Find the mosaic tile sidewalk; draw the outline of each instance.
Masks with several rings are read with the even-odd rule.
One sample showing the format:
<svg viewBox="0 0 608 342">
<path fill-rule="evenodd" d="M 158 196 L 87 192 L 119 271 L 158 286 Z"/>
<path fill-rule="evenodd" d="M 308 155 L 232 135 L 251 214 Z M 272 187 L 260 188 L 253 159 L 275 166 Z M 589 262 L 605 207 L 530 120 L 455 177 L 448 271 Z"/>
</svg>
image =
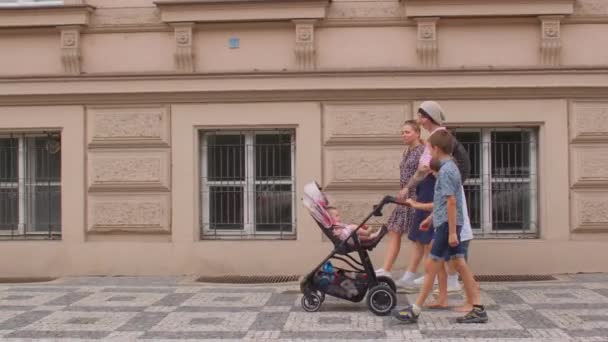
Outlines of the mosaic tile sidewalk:
<svg viewBox="0 0 608 342">
<path fill-rule="evenodd" d="M 490 323 L 482 325 L 458 325 L 453 321 L 458 314 L 448 310 L 425 312 L 416 325 L 404 325 L 389 317 L 377 317 L 370 313 L 364 303 L 355 304 L 328 298 L 318 313 L 308 313 L 301 310 L 299 288 L 294 284 L 248 286 L 203 284 L 180 278 L 67 278 L 44 284 L 0 284 L 0 341 L 15 341 L 45 339 L 54 341 L 99 340 L 129 341 L 138 340 L 194 340 L 317 341 L 359 340 L 426 341 L 608 341 L 608 274 L 561 276 L 559 281 L 520 283 L 482 283 L 482 298 L 489 311 Z M 405 305 L 416 296 L 399 293 L 400 305 Z M 463 299 L 458 295 L 451 297 L 451 305 L 459 305 Z"/>
</svg>

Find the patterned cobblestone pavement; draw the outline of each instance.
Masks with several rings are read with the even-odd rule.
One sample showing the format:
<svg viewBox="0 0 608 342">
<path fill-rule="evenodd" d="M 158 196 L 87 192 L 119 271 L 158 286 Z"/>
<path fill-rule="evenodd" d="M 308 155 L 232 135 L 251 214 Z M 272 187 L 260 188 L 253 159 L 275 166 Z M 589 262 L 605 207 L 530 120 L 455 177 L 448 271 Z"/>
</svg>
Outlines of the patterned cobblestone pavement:
<svg viewBox="0 0 608 342">
<path fill-rule="evenodd" d="M 132 278 L 128 277 L 80 278 L 67 278 L 44 284 L 0 284 L 0 341 L 16 341 L 38 339 L 67 341 L 72 340 L 221 340 L 287 341 L 298 340 L 334 341 L 345 340 L 444 341 L 608 341 L 608 274 L 560 276 L 556 282 L 482 283 L 482 298 L 488 309 L 491 322 L 481 325 L 457 325 L 454 318 L 460 315 L 449 310 L 425 311 L 416 325 L 404 325 L 389 317 L 378 317 L 369 312 L 364 303 L 353 303 L 327 298 L 319 312 L 313 313 L 304 312 L 300 305 L 300 295 L 297 284 L 263 285 L 229 285 L 201 284 L 185 278 Z M 415 298 L 416 294 L 399 293 L 399 305 L 405 305 Z M 456 295 L 450 297 L 451 305 L 460 305 L 463 297 Z"/>
</svg>

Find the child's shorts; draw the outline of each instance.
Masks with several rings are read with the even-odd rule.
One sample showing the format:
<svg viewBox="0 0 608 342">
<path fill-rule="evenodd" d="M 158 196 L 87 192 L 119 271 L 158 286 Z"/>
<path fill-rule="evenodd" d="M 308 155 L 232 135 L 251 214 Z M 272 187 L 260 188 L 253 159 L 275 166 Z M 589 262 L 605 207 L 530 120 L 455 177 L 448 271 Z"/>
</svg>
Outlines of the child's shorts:
<svg viewBox="0 0 608 342">
<path fill-rule="evenodd" d="M 466 253 L 465 247 L 461 242 L 455 247 L 451 247 L 449 244 L 449 232 L 448 223 L 444 221 L 444 223 L 435 228 L 435 238 L 431 250 L 430 257 L 435 260 L 450 260 L 456 258 L 464 258 Z M 460 236 L 462 227 L 457 225 L 457 235 Z"/>
<path fill-rule="evenodd" d="M 468 256 L 469 244 L 471 240 L 466 240 L 468 241 L 460 241 L 460 244 L 464 250 L 464 256 L 465 262 L 469 263 L 468 262 Z M 446 255 L 445 261 L 447 262 L 451 260 L 450 256 L 448 255 Z"/>
</svg>

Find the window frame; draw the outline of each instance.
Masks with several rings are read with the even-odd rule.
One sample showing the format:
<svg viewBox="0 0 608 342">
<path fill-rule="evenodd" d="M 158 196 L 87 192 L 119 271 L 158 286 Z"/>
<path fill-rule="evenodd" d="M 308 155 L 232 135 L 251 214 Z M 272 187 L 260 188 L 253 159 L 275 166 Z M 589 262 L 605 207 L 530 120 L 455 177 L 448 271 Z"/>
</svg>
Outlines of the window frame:
<svg viewBox="0 0 608 342">
<path fill-rule="evenodd" d="M 60 217 L 59 232 L 43 231 L 26 231 L 26 217 L 28 211 L 35 211 L 35 203 L 29 205 L 34 207 L 27 208 L 26 183 L 26 179 L 29 179 L 27 175 L 32 170 L 26 170 L 26 160 L 27 156 L 26 149 L 26 138 L 32 138 L 49 137 L 49 135 L 56 135 L 61 137 L 61 132 L 55 132 L 35 133 L 30 132 L 16 133 L 0 133 L 0 139 L 7 139 L 5 138 L 17 139 L 18 146 L 17 157 L 17 182 L 4 182 L 0 181 L 0 188 L 17 188 L 18 198 L 18 221 L 16 229 L 0 229 L 0 239 L 4 237 L 18 236 L 31 237 L 42 237 L 46 236 L 61 237 L 62 233 L 61 212 L 59 213 Z M 44 185 L 57 186 L 61 189 L 62 182 L 60 173 L 60 181 L 47 181 L 43 182 L 35 181 L 28 184 L 30 186 L 39 186 Z"/>
<path fill-rule="evenodd" d="M 11 2 L 0 2 L 0 8 L 5 7 L 22 7 L 45 6 L 54 5 L 59 6 L 64 4 L 64 0 L 44 0 L 40 1 L 32 0 L 14 0 Z"/>
<path fill-rule="evenodd" d="M 480 175 L 476 178 L 469 177 L 463 185 L 472 185 L 480 187 L 480 205 L 481 211 L 480 216 L 480 228 L 472 228 L 476 237 L 502 237 L 530 237 L 537 238 L 539 234 L 539 195 L 538 158 L 539 150 L 538 139 L 539 129 L 535 126 L 513 126 L 487 127 L 455 126 L 448 129 L 455 133 L 479 133 L 480 137 L 479 145 Z M 528 148 L 529 154 L 530 171 L 528 177 L 495 177 L 492 173 L 492 132 L 528 132 L 530 137 Z M 529 191 L 530 197 L 529 204 L 530 216 L 528 221 L 529 229 L 496 229 L 493 225 L 493 207 L 492 203 L 493 185 L 498 183 L 520 183 L 529 184 Z"/>
<path fill-rule="evenodd" d="M 199 227 L 201 234 L 200 239 L 235 238 L 244 239 L 258 238 L 267 239 L 293 239 L 296 235 L 296 166 L 295 162 L 296 156 L 296 150 L 295 141 L 296 133 L 295 128 L 246 129 L 199 129 L 200 182 L 199 193 L 200 202 L 199 209 L 201 213 Z M 245 151 L 245 171 L 244 180 L 230 181 L 208 181 L 207 135 L 211 133 L 215 135 L 243 135 Z M 268 181 L 255 179 L 255 136 L 259 134 L 277 133 L 285 132 L 290 134 L 290 153 L 291 173 L 290 180 L 278 180 Z M 257 231 L 255 219 L 256 215 L 255 198 L 256 186 L 264 184 L 283 185 L 291 185 L 291 231 L 274 232 L 270 231 Z M 211 229 L 209 224 L 210 210 L 210 187 L 215 185 L 243 187 L 243 229 L 227 230 Z"/>
</svg>

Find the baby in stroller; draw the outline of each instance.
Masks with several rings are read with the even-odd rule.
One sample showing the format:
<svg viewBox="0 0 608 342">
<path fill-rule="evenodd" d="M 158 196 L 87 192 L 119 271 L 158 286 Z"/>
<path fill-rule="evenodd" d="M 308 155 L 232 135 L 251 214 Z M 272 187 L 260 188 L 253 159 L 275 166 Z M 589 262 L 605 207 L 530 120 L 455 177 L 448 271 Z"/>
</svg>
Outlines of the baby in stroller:
<svg viewBox="0 0 608 342">
<path fill-rule="evenodd" d="M 334 245 L 333 251 L 309 273 L 303 277 L 300 283 L 300 287 L 303 294 L 302 305 L 305 311 L 313 312 L 318 311 L 325 298 L 325 294 L 353 302 L 359 302 L 366 298 L 368 308 L 376 315 L 387 315 L 397 303 L 395 283 L 390 278 L 376 275 L 368 252 L 375 248 L 387 232 L 385 225 L 378 232 L 362 229 L 372 216 L 382 216 L 382 208 L 389 203 L 396 203 L 395 197 L 385 196 L 380 203 L 374 206 L 372 212 L 358 225 L 344 225 L 336 208 L 330 206 L 327 198 L 316 182 L 311 182 L 304 187 L 303 203 L 323 232 Z M 346 265 L 342 267 L 333 265 L 330 260 L 339 261 Z M 354 256 L 358 256 L 358 261 Z"/>
<path fill-rule="evenodd" d="M 354 245 L 354 240 L 349 238 L 352 233 L 357 227 L 357 225 L 351 224 L 343 224 L 339 210 L 335 207 L 329 205 L 326 209 L 330 215 L 332 219 L 333 229 L 333 234 L 339 238 L 343 241 L 348 239 L 348 242 L 349 245 Z M 363 225 L 356 233 L 359 241 L 370 241 L 376 239 L 379 235 L 381 231 L 379 230 L 373 230 L 366 225 Z"/>
</svg>

